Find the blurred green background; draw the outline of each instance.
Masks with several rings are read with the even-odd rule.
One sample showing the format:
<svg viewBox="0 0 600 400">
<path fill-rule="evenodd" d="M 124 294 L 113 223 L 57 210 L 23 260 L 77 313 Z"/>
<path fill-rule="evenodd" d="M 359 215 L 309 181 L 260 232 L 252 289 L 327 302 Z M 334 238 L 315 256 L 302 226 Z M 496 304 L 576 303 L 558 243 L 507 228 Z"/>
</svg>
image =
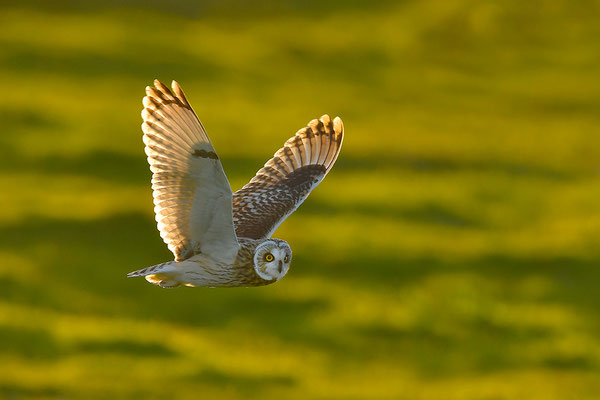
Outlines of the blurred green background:
<svg viewBox="0 0 600 400">
<path fill-rule="evenodd" d="M 600 3 L 596 1 L 284 1 L 128 2 L 3 2 L 0 9 L 1 144 L 0 271 L 0 398 L 18 399 L 600 399 Z M 126 272 L 172 259 L 155 227 L 148 169 L 141 139 L 141 97 L 153 78 L 179 81 L 210 134 L 235 191 L 299 128 L 324 113 L 342 116 L 347 130 L 343 149 L 334 171 L 274 236 L 287 240 L 295 251 L 291 273 L 274 286 L 248 289 L 160 289 L 140 279 L 125 279 Z"/>
</svg>

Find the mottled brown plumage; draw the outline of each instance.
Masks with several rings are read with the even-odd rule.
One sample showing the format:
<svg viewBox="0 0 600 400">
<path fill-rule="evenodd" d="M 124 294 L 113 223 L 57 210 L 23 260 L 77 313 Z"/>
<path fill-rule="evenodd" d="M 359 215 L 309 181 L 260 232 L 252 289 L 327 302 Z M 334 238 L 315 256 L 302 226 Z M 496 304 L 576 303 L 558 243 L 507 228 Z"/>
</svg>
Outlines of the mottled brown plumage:
<svg viewBox="0 0 600 400">
<path fill-rule="evenodd" d="M 320 120 L 312 120 L 307 127 L 301 129 L 285 143 L 284 147 L 276 152 L 273 158 L 269 160 L 250 182 L 233 195 L 233 211 L 236 233 L 238 237 L 260 238 L 269 237 L 279 224 L 303 202 L 314 187 L 316 187 L 332 167 L 336 160 L 342 143 L 343 131 L 340 119 L 336 125 L 328 116 L 324 115 Z"/>
<path fill-rule="evenodd" d="M 175 260 L 132 272 L 128 276 L 145 276 L 149 282 L 165 287 L 190 286 L 258 286 L 276 282 L 287 273 L 291 260 L 291 248 L 285 241 L 269 238 L 280 223 L 298 207 L 331 169 L 339 154 L 343 139 L 343 123 L 338 117 L 332 121 L 327 114 L 312 121 L 284 144 L 247 185 L 233 194 L 219 159 L 204 129 L 178 84 L 173 82 L 173 92 L 159 81 L 154 81 L 155 87 L 147 87 L 142 114 L 145 149 L 153 176 L 152 184 L 157 224 L 162 237 L 174 255 Z"/>
</svg>

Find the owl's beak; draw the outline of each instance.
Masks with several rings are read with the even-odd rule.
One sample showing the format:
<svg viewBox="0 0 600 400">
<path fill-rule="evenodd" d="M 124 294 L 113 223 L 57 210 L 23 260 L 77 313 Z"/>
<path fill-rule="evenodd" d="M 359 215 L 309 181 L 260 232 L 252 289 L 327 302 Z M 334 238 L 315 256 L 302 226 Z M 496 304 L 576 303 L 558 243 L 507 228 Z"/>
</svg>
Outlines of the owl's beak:
<svg viewBox="0 0 600 400">
<path fill-rule="evenodd" d="M 283 267 L 283 262 L 280 260 L 278 265 L 278 269 L 279 273 L 282 273 Z"/>
</svg>

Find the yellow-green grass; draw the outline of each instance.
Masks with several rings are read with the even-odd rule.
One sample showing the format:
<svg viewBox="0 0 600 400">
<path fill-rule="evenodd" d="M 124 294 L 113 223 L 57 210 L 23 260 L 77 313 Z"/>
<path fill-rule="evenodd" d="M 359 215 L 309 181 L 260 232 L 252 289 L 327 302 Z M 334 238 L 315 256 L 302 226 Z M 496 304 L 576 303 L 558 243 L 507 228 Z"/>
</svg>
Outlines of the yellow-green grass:
<svg viewBox="0 0 600 400">
<path fill-rule="evenodd" d="M 248 399 L 596 399 L 600 392 L 600 250 L 600 13 L 597 1 L 499 2 L 454 0 L 450 1 L 320 2 L 163 2 L 77 3 L 26 2 L 0 8 L 1 145 L 0 270 L 0 398 L 33 399 Z M 346 133 L 343 151 L 332 173 L 275 235 L 291 242 L 295 258 L 289 275 L 274 286 L 250 289 L 161 289 L 124 276 L 129 271 L 170 259 L 154 225 L 149 177 L 139 129 L 142 91 L 153 79 L 178 80 L 207 128 L 235 190 L 241 187 L 284 141 L 309 120 L 326 112 L 344 118 Z"/>
</svg>

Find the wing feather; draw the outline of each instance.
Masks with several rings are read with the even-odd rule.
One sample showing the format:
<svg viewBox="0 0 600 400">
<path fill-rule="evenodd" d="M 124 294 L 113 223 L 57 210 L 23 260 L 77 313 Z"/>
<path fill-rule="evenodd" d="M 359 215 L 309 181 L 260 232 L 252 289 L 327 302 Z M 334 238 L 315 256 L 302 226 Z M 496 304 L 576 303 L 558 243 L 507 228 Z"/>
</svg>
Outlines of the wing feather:
<svg viewBox="0 0 600 400">
<path fill-rule="evenodd" d="M 157 225 L 161 236 L 174 255 L 176 261 L 182 261 L 198 252 L 203 252 L 220 261 L 231 263 L 237 254 L 239 247 L 233 226 L 232 203 L 232 193 L 220 161 L 202 125 L 191 107 L 179 85 L 173 81 L 172 91 L 156 79 L 153 87 L 147 87 L 143 102 L 144 108 L 142 112 L 145 149 L 153 176 L 152 185 Z"/>
<path fill-rule="evenodd" d="M 326 114 L 319 119 L 312 120 L 307 127 L 300 129 L 295 136 L 291 137 L 257 173 L 248 184 L 233 194 L 233 210 L 236 233 L 238 237 L 257 239 L 269 237 L 281 223 L 300 205 L 331 169 L 340 151 L 343 139 L 343 124 L 339 116 L 333 120 Z"/>
</svg>

